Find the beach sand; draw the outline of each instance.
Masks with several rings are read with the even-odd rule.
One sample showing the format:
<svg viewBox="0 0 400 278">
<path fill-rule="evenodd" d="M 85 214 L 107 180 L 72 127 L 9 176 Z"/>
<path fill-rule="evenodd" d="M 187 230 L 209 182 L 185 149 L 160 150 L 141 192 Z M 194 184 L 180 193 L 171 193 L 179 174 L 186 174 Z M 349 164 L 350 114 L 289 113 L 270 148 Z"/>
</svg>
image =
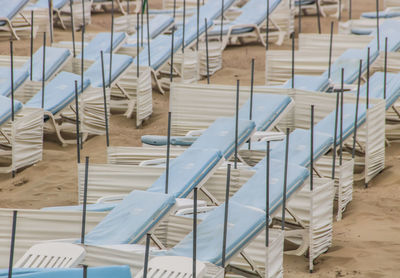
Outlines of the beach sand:
<svg viewBox="0 0 400 278">
<path fill-rule="evenodd" d="M 398 186 L 400 176 L 400 152 L 400 143 L 392 143 L 386 150 L 386 169 L 369 184 L 369 188 L 365 189 L 363 184 L 354 184 L 353 200 L 348 206 L 342 221 L 334 223 L 333 246 L 316 260 L 315 271 L 312 275 L 308 273 L 308 260 L 304 257 L 285 256 L 284 263 L 285 277 L 400 277 L 400 190 Z M 77 203 L 77 179 L 76 146 L 63 147 L 55 142 L 45 141 L 43 161 L 19 172 L 13 180 L 10 175 L 0 175 L 0 206 L 8 208 L 39 208 L 58 205 L 72 205 Z M 254 43 L 243 46 L 233 46 L 226 49 L 223 54 L 223 69 L 210 78 L 213 84 L 236 84 L 236 80 L 240 79 L 242 85 L 250 84 L 250 71 L 251 59 L 255 57 L 255 85 L 262 85 L 265 81 L 265 49 L 259 44 Z M 154 113 L 138 130 L 133 119 L 127 119 L 122 115 L 112 115 L 110 125 L 110 138 L 112 146 L 140 146 L 140 137 L 145 134 L 166 134 L 168 105 L 168 93 L 164 96 L 154 91 L 153 96 Z M 81 157 L 89 156 L 92 163 L 106 163 L 106 143 L 105 136 L 98 136 L 86 141 Z M 94 14 L 92 18 L 92 24 L 87 28 L 87 32 L 109 31 L 110 14 Z M 353 18 L 358 18 L 362 11 L 373 11 L 375 7 L 375 0 L 353 0 Z M 316 16 L 303 17 L 302 32 L 317 32 Z M 15 41 L 15 55 L 29 55 L 29 40 Z M 71 40 L 71 33 L 55 28 L 55 41 Z M 328 34 L 331 18 L 323 18 L 322 23 L 322 31 Z M 0 42 L 0 55 L 9 54 L 8 42 Z M 42 38 L 40 34 L 35 41 L 35 50 L 40 47 Z M 273 46 L 272 49 L 289 49 L 290 42 L 285 42 L 284 46 L 279 47 Z M 160 1 L 158 0 L 150 7 L 160 7 Z M 342 18 L 347 19 L 346 11 Z"/>
</svg>

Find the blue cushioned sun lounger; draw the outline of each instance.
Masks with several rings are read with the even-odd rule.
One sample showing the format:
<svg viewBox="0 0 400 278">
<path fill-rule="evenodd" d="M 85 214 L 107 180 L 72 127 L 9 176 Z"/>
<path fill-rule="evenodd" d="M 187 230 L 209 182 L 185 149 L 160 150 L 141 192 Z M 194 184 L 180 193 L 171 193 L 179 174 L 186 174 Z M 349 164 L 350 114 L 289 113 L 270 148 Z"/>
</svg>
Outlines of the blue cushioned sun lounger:
<svg viewBox="0 0 400 278">
<path fill-rule="evenodd" d="M 66 72 L 62 72 L 59 74 L 45 86 L 44 106 L 44 110 L 49 112 L 54 115 L 61 110 L 74 99 L 75 95 L 75 80 L 79 81 L 78 82 L 78 90 L 79 94 L 82 90 L 81 89 L 80 76 L 72 73 Z M 42 100 L 42 90 L 41 90 L 33 96 L 25 105 L 27 107 L 37 108 L 41 108 Z M 90 82 L 88 79 L 84 79 L 83 90 L 89 86 Z"/>
<path fill-rule="evenodd" d="M 83 274 L 83 268 L 70 268 L 66 269 L 48 268 L 14 268 L 12 273 L 12 277 L 19 278 L 81 278 Z M 108 278 L 112 277 L 119 278 L 131 278 L 131 272 L 129 266 L 108 266 L 104 267 L 89 267 L 87 273 L 87 278 Z M 0 278 L 4 277 L 8 277 L 8 270 L 4 269 L 0 271 Z"/>
<path fill-rule="evenodd" d="M 175 22 L 172 16 L 160 14 L 151 19 L 149 27 L 150 39 L 154 39 Z M 134 34 L 128 37 L 128 43 L 123 46 L 128 47 L 132 46 L 136 47 L 137 39 L 137 33 Z M 147 42 L 147 24 L 143 24 L 143 40 Z M 141 33 L 142 29 L 139 25 L 138 32 L 139 30 L 139 36 L 140 40 L 142 38 L 142 34 Z"/>
<path fill-rule="evenodd" d="M 64 62 L 71 56 L 71 52 L 68 49 L 52 47 L 46 47 L 45 75 L 45 81 L 52 77 Z M 43 53 L 43 48 L 41 47 L 34 53 L 33 58 L 33 81 L 42 81 L 42 77 Z M 30 73 L 30 60 L 28 60 L 22 68 Z"/>
<path fill-rule="evenodd" d="M 11 113 L 12 115 L 11 106 L 11 99 L 3 96 L 0 96 L 0 126 L 10 119 L 11 119 Z M 22 103 L 17 100 L 14 100 L 14 113 L 17 113 L 21 108 L 22 110 Z"/>
<path fill-rule="evenodd" d="M 378 14 L 379 18 L 389 18 L 400 17 L 400 11 L 396 11 L 387 10 L 383 11 L 379 11 Z M 361 14 L 361 17 L 366 18 L 372 19 L 376 19 L 376 12 L 365 12 Z"/>
<path fill-rule="evenodd" d="M 0 95 L 5 96 L 10 96 L 11 92 L 11 72 L 9 67 L 0 67 Z M 26 70 L 22 69 L 14 69 L 14 76 L 13 74 L 14 82 L 14 90 L 18 89 L 19 86 L 29 77 L 29 73 Z"/>
<path fill-rule="evenodd" d="M 8 20 L 11 21 L 16 14 L 30 1 L 28 0 L 15 0 L 11 1 L 7 0 L 0 0 L 0 6 L 2 7 L 0 10 L 0 26 L 4 26 L 8 23 L 4 20 Z"/>
<path fill-rule="evenodd" d="M 233 154 L 235 146 L 235 120 L 232 118 L 224 118 L 222 117 L 217 119 L 214 123 L 210 125 L 208 129 L 204 131 L 202 135 L 193 143 L 191 147 L 200 149 L 209 148 L 220 150 L 224 157 L 227 159 Z M 244 143 L 251 135 L 255 127 L 254 121 L 239 119 L 238 128 L 238 146 Z"/>
<path fill-rule="evenodd" d="M 253 24 L 258 26 L 263 23 L 266 19 L 266 11 L 267 7 L 266 5 L 266 1 L 262 0 L 249 0 L 244 6 L 240 8 L 241 13 L 236 19 L 231 22 L 224 24 L 223 29 L 223 34 L 227 34 L 229 29 L 231 26 L 240 25 Z M 249 27 L 239 27 L 232 30 L 232 34 L 237 34 L 244 33 L 252 31 L 253 28 Z M 269 10 L 271 14 L 279 4 L 280 4 L 281 0 L 270 0 L 269 3 Z M 220 26 L 209 31 L 209 35 L 220 35 Z"/>
<path fill-rule="evenodd" d="M 110 53 L 111 47 L 110 41 L 111 39 L 111 33 L 107 32 L 102 32 L 104 33 L 99 33 L 91 40 L 87 46 L 85 46 L 84 53 L 84 59 L 87 60 L 98 60 L 100 57 L 100 52 L 103 51 L 103 53 Z M 113 51 L 115 51 L 121 44 L 126 38 L 126 33 L 122 32 L 114 32 L 113 39 Z"/>
<path fill-rule="evenodd" d="M 161 193 L 135 190 L 128 195 L 94 228 L 85 236 L 85 244 L 128 244 L 137 243 L 142 237 L 148 231 L 164 216 L 175 203 L 175 197 L 172 195 Z"/>
<path fill-rule="evenodd" d="M 57 9 L 58 10 L 64 7 L 69 1 L 67 0 L 53 0 L 53 9 Z M 34 5 L 34 7 L 39 8 L 45 8 L 47 9 L 49 5 L 49 1 L 47 0 L 38 0 Z"/>
<path fill-rule="evenodd" d="M 133 58 L 125 55 L 113 54 L 112 61 L 112 72 L 111 79 L 112 77 L 111 83 L 122 74 L 125 70 L 127 68 L 132 64 Z M 103 87 L 102 71 L 101 60 L 97 59 L 95 63 L 94 63 L 85 71 L 84 76 L 89 79 L 92 87 Z M 110 64 L 109 63 L 110 54 L 104 54 L 104 64 L 105 82 L 105 86 L 108 86 L 110 82 L 109 81 Z"/>
</svg>

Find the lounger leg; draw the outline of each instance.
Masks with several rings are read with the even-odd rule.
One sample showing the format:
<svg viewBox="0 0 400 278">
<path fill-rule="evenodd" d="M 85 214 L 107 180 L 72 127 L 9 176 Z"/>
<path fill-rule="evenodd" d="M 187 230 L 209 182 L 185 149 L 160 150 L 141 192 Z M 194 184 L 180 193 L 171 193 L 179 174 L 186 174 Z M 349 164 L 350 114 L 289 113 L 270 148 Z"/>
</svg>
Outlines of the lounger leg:
<svg viewBox="0 0 400 278">
<path fill-rule="evenodd" d="M 164 95 L 165 93 L 165 92 L 161 85 L 159 80 L 158 80 L 156 72 L 152 69 L 151 68 L 151 72 L 154 78 L 155 84 L 156 82 L 157 87 L 160 92 L 160 93 Z"/>
<path fill-rule="evenodd" d="M 57 16 L 60 21 L 61 26 L 65 31 L 66 29 L 66 27 L 61 16 L 61 11 L 59 10 L 55 10 Z"/>
</svg>

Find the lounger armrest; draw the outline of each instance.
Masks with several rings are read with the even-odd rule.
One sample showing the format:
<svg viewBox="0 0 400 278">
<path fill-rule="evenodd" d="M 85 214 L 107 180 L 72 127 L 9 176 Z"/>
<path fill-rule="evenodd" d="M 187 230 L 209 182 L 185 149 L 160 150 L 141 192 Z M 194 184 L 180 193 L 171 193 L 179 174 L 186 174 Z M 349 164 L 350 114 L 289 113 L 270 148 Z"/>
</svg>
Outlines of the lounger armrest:
<svg viewBox="0 0 400 278">
<path fill-rule="evenodd" d="M 201 136 L 202 134 L 205 130 L 205 129 L 201 130 L 194 130 L 187 132 L 186 136 L 190 136 L 194 137 L 197 136 Z"/>
<path fill-rule="evenodd" d="M 166 159 L 167 158 L 160 158 L 156 159 L 153 159 L 140 162 L 139 165 L 141 167 L 149 166 L 156 167 L 165 167 Z"/>
<path fill-rule="evenodd" d="M 252 136 L 251 141 L 259 142 L 272 141 L 280 141 L 284 139 L 285 138 L 285 134 L 282 132 L 261 131 L 260 131 L 258 131 Z"/>
<path fill-rule="evenodd" d="M 102 197 L 97 200 L 96 202 L 97 204 L 104 203 L 114 203 L 122 201 L 123 199 L 126 195 L 112 195 L 110 196 Z"/>
<path fill-rule="evenodd" d="M 191 199 L 181 198 L 177 198 L 176 201 L 175 205 L 176 211 L 178 211 L 184 209 L 192 209 L 193 211 L 193 200 Z M 203 200 L 198 200 L 197 203 L 198 210 L 200 208 L 203 208 L 207 206 L 207 202 Z"/>
<path fill-rule="evenodd" d="M 193 213 L 193 208 L 184 208 L 186 209 L 181 209 L 177 211 L 175 215 L 177 216 L 181 216 L 192 215 Z M 206 213 L 216 208 L 216 206 L 207 206 L 205 207 L 198 207 L 197 212 L 198 213 Z"/>
</svg>

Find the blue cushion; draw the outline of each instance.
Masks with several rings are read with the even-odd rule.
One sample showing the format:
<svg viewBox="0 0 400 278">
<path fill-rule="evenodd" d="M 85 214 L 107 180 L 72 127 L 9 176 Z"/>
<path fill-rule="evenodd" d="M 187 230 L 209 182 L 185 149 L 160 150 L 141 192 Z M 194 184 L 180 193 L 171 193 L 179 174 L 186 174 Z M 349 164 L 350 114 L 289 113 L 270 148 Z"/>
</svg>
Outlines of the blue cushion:
<svg viewBox="0 0 400 278">
<path fill-rule="evenodd" d="M 19 12 L 20 12 L 23 7 L 30 1 L 28 0 L 11 0 L 13 1 L 7 0 L 0 0 L 0 6 L 2 7 L 0 10 L 0 18 L 7 18 L 11 21 L 15 15 Z M 0 21 L 0 26 L 3 26 L 7 23 L 4 21 Z"/>
<path fill-rule="evenodd" d="M 380 34 L 379 38 L 380 42 L 380 51 L 384 51 L 385 39 L 387 36 L 388 38 L 388 51 L 390 52 L 394 52 L 400 49 L 400 22 L 397 20 L 388 20 L 390 19 L 386 20 L 381 24 L 380 25 L 379 30 Z M 376 28 L 371 34 L 375 38 L 366 46 L 371 48 L 371 56 L 374 52 L 378 53 L 377 44 L 377 35 Z"/>
<path fill-rule="evenodd" d="M 94 212 L 103 212 L 110 211 L 118 204 L 114 203 L 98 203 L 94 204 L 87 204 L 87 208 L 86 206 L 87 211 Z M 83 209 L 83 205 L 77 205 L 75 206 L 65 206 L 45 207 L 40 210 L 47 211 L 82 211 Z"/>
<path fill-rule="evenodd" d="M 398 17 L 400 16 L 400 12 L 396 11 L 379 11 L 378 14 L 379 18 L 389 18 Z M 365 18 L 376 19 L 376 12 L 365 12 L 361 14 L 361 17 Z"/>
<path fill-rule="evenodd" d="M 132 64 L 133 58 L 129 56 L 125 55 L 113 54 L 112 59 L 112 74 L 111 78 L 112 78 L 111 82 L 113 82 L 116 78 L 120 76 L 128 66 Z M 89 79 L 93 87 L 102 87 L 103 85 L 102 74 L 102 70 L 101 59 L 99 59 L 94 63 L 84 72 L 84 76 Z M 105 82 L 105 86 L 108 86 L 110 82 L 109 78 L 110 66 L 110 54 L 104 54 L 104 64 Z"/>
<path fill-rule="evenodd" d="M 0 95 L 5 96 L 10 96 L 11 94 L 11 71 L 9 67 L 0 67 Z M 29 74 L 26 70 L 22 69 L 14 69 L 14 90 L 18 89 L 19 86 L 28 78 Z"/>
<path fill-rule="evenodd" d="M 265 227 L 266 221 L 265 211 L 251 207 L 243 206 L 234 202 L 229 202 L 229 210 L 226 249 L 226 259 L 230 258 L 240 250 L 255 236 Z M 225 207 L 221 205 L 209 213 L 207 217 L 197 226 L 197 259 L 204 262 L 209 262 L 217 265 L 221 265 L 224 215 Z M 191 232 L 180 242 L 173 248 L 166 252 L 161 252 L 162 255 L 179 256 L 192 257 L 193 235 Z"/>
<path fill-rule="evenodd" d="M 68 49 L 52 47 L 46 47 L 45 75 L 45 80 L 47 81 L 59 68 L 66 60 L 71 54 L 71 53 Z M 41 47 L 33 54 L 33 81 L 42 81 L 43 57 L 43 47 Z M 24 64 L 23 69 L 28 71 L 30 74 L 30 59 Z"/>
<path fill-rule="evenodd" d="M 4 96 L 0 96 L 0 125 L 4 124 L 6 122 L 11 119 L 12 110 L 11 107 L 11 99 Z M 17 113 L 22 107 L 23 106 L 22 103 L 17 100 L 14 100 L 14 113 Z"/>
<path fill-rule="evenodd" d="M 150 38 L 153 39 L 163 32 L 167 27 L 171 25 L 174 21 L 173 17 L 167 15 L 161 14 L 160 14 L 151 19 L 150 22 L 149 28 Z M 135 33 L 128 38 L 128 45 L 124 45 L 127 46 L 131 46 L 132 44 L 136 44 L 137 38 L 137 33 Z M 147 24 L 143 24 L 143 39 L 147 41 Z M 138 31 L 139 29 L 139 37 L 141 40 L 141 33 L 142 27 L 141 29 L 139 25 Z"/>
<path fill-rule="evenodd" d="M 78 93 L 81 93 L 82 90 L 81 85 L 81 77 L 75 74 L 67 72 L 61 72 L 45 86 L 44 103 L 44 110 L 55 114 L 61 110 L 72 101 L 75 97 L 75 80 L 78 81 Z M 42 90 L 41 90 L 33 96 L 24 106 L 29 107 L 41 108 L 42 102 Z M 84 79 L 83 89 L 86 89 L 90 83 L 88 79 Z"/>
<path fill-rule="evenodd" d="M 200 183 L 204 178 L 217 164 L 221 160 L 222 156 L 218 150 L 208 148 L 198 149 L 191 147 L 179 156 L 171 161 L 169 172 L 169 184 L 168 193 L 177 198 L 184 198 L 191 192 L 193 188 L 200 184 Z M 157 192 L 161 193 L 165 192 L 165 187 L 166 173 L 164 172 L 153 184 L 148 190 L 150 192 Z"/>
<path fill-rule="evenodd" d="M 359 35 L 369 35 L 374 31 L 373 29 L 365 28 L 352 28 L 351 31 L 352 34 Z"/>
<path fill-rule="evenodd" d="M 83 274 L 83 268 L 70 268 L 66 269 L 54 268 L 25 268 L 27 269 L 19 268 L 14 268 L 12 277 L 25 278 L 81 278 Z M 112 277 L 119 278 L 131 278 L 131 274 L 129 266 L 108 266 L 104 267 L 88 267 L 87 278 L 108 278 Z M 8 269 L 4 269 L 0 271 L 0 277 L 8 277 Z"/>
<path fill-rule="evenodd" d="M 192 145 L 192 148 L 199 148 L 197 149 L 209 148 L 216 149 L 220 151 L 227 160 L 233 154 L 235 146 L 235 118 L 227 118 L 221 117 L 216 120 L 202 134 Z M 252 121 L 241 119 L 239 119 L 238 126 L 238 147 L 247 140 L 253 131 L 255 127 L 255 123 Z"/>
<path fill-rule="evenodd" d="M 145 135 L 141 137 L 142 144 L 143 143 L 156 146 L 162 146 L 167 145 L 167 137 L 165 136 L 149 135 Z M 193 145 L 192 144 L 197 138 L 198 137 L 190 136 L 171 136 L 170 141 L 171 146 L 172 145 L 187 146 Z"/>
<path fill-rule="evenodd" d="M 329 81 L 327 77 L 328 76 L 321 75 L 323 76 L 302 75 L 295 75 L 294 80 L 294 87 L 295 89 L 311 91 L 322 91 L 329 85 Z M 292 88 L 292 80 L 290 79 L 284 83 L 281 87 L 287 89 Z"/>
<path fill-rule="evenodd" d="M 112 244 L 126 244 L 137 243 L 154 225 L 158 220 L 164 216 L 175 203 L 175 199 L 173 195 L 153 192 L 134 190 L 128 195 L 94 228 L 85 236 L 85 244 L 99 244 L 103 245 Z"/>
<path fill-rule="evenodd" d="M 91 40 L 87 46 L 85 46 L 84 53 L 83 52 L 84 58 L 84 59 L 89 60 L 96 60 L 100 59 L 101 51 L 103 51 L 103 53 L 110 53 L 111 47 L 110 41 L 111 39 L 111 33 L 107 32 L 102 32 L 104 33 L 99 33 Z M 114 32 L 113 39 L 113 48 L 114 50 L 123 42 L 127 35 L 123 32 Z"/>
</svg>

